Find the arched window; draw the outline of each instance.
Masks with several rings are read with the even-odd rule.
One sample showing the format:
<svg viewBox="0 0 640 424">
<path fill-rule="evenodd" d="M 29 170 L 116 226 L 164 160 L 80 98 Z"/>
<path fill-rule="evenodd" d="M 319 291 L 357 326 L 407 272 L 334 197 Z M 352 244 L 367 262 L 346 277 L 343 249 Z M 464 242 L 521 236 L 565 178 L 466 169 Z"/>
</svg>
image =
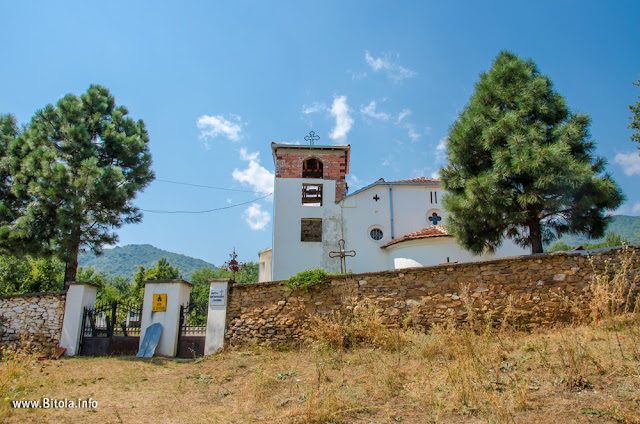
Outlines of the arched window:
<svg viewBox="0 0 640 424">
<path fill-rule="evenodd" d="M 310 158 L 305 160 L 303 164 L 303 168 L 302 177 L 305 178 L 323 178 L 323 165 L 321 161 L 314 158 Z"/>
</svg>

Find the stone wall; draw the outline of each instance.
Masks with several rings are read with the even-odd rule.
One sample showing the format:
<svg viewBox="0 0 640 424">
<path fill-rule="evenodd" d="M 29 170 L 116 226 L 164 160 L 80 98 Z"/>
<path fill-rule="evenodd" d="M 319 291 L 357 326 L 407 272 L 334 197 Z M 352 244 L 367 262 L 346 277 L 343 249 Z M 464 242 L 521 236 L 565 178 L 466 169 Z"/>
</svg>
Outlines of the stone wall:
<svg viewBox="0 0 640 424">
<path fill-rule="evenodd" d="M 518 324 L 530 328 L 570 321 L 581 311 L 586 311 L 592 297 L 591 284 L 594 268 L 601 272 L 607 265 L 611 272 L 620 258 L 620 249 L 601 249 L 593 252 L 557 253 L 504 258 L 472 263 L 452 264 L 340 276 L 332 276 L 328 284 L 309 290 L 290 291 L 278 282 L 231 285 L 227 315 L 226 341 L 230 343 L 299 341 L 304 338 L 310 315 L 338 312 L 344 316 L 350 314 L 357 305 L 367 299 L 376 303 L 385 324 L 400 327 L 408 318 L 415 324 L 426 327 L 451 319 L 458 321 L 466 320 L 470 308 L 479 316 L 498 320 L 507 312 Z M 635 279 L 635 292 L 640 291 L 640 264 L 638 260 L 640 246 L 631 246 L 625 252 L 634 257 L 631 273 Z"/>
<path fill-rule="evenodd" d="M 31 337 L 33 341 L 33 346 L 45 353 L 50 353 L 59 346 L 65 306 L 66 292 L 47 292 L 5 296 L 0 296 L 0 345 L 5 346 L 19 343 L 23 336 Z"/>
</svg>

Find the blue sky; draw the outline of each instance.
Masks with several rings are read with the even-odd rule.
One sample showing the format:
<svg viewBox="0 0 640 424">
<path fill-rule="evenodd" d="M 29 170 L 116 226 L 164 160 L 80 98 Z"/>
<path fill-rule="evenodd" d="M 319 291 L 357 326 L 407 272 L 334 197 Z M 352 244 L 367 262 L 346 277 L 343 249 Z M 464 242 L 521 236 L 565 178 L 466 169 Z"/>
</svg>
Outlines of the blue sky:
<svg viewBox="0 0 640 424">
<path fill-rule="evenodd" d="M 595 2 L 579 1 L 507 2 L 258 1 L 186 2 L 17 2 L 0 0 L 0 35 L 4 45 L 0 70 L 0 113 L 13 113 L 21 123 L 27 123 L 35 111 L 69 93 L 82 94 L 92 83 L 106 86 L 135 119 L 144 119 L 149 133 L 156 179 L 135 201 L 142 210 L 201 211 L 242 204 L 228 209 L 199 214 L 162 214 L 146 212 L 142 223 L 119 229 L 120 244 L 144 243 L 222 264 L 235 246 L 241 261 L 257 260 L 257 251 L 271 245 L 272 198 L 257 199 L 270 192 L 274 170 L 270 142 L 301 143 L 311 129 L 321 137 L 317 144 L 349 143 L 352 147 L 349 183 L 351 192 L 382 177 L 388 180 L 434 175 L 445 159 L 443 138 L 472 93 L 479 74 L 489 69 L 495 56 L 504 48 L 535 61 L 574 111 L 591 114 L 591 133 L 597 144 L 597 154 L 608 158 L 608 169 L 628 198 L 618 213 L 640 215 L 640 158 L 630 138 L 628 105 L 637 101 L 640 89 L 630 84 L 640 78 L 640 1 Z M 166 180 L 222 188 L 227 190 L 172 184 Z"/>
</svg>

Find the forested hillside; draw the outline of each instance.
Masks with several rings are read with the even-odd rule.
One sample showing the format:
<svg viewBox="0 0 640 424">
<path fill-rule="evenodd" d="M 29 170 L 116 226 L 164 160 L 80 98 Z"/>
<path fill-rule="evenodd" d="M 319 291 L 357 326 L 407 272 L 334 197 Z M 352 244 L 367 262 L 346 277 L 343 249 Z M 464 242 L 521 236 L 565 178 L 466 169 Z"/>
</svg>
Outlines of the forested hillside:
<svg viewBox="0 0 640 424">
<path fill-rule="evenodd" d="M 214 265 L 205 261 L 184 255 L 175 253 L 160 249 L 148 244 L 141 245 L 128 245 L 111 249 L 106 249 L 102 255 L 98 256 L 91 253 L 81 253 L 79 257 L 79 266 L 86 268 L 90 266 L 94 268 L 98 273 L 102 272 L 109 276 L 120 276 L 131 280 L 139 264 L 148 269 L 154 267 L 159 259 L 165 257 L 171 265 L 178 268 L 183 278 L 189 280 L 193 272 L 204 267 L 216 268 Z"/>
<path fill-rule="evenodd" d="M 629 241 L 629 243 L 635 244 L 640 242 L 640 217 L 636 216 L 614 215 L 606 230 L 610 231 Z M 587 243 L 595 243 L 603 241 L 604 237 L 597 239 L 590 239 L 583 235 L 565 235 L 559 240 L 573 247 Z"/>
</svg>

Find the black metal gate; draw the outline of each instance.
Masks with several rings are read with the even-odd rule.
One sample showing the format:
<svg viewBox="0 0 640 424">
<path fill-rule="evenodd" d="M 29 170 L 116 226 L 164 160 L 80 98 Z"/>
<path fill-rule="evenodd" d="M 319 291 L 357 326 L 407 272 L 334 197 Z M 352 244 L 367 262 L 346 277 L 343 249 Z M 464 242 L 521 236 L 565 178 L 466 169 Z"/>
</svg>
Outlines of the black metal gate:
<svg viewBox="0 0 640 424">
<path fill-rule="evenodd" d="M 123 302 L 114 301 L 111 303 L 97 304 L 93 307 L 85 307 L 83 313 L 80 347 L 79 355 L 91 356 L 114 355 L 135 355 L 139 348 L 140 328 L 142 313 L 142 305 Z"/>
<path fill-rule="evenodd" d="M 190 358 L 204 355 L 206 328 L 208 310 L 208 306 L 207 302 L 191 302 L 181 306 L 180 313 L 178 345 L 177 356 L 183 358 Z"/>
</svg>

